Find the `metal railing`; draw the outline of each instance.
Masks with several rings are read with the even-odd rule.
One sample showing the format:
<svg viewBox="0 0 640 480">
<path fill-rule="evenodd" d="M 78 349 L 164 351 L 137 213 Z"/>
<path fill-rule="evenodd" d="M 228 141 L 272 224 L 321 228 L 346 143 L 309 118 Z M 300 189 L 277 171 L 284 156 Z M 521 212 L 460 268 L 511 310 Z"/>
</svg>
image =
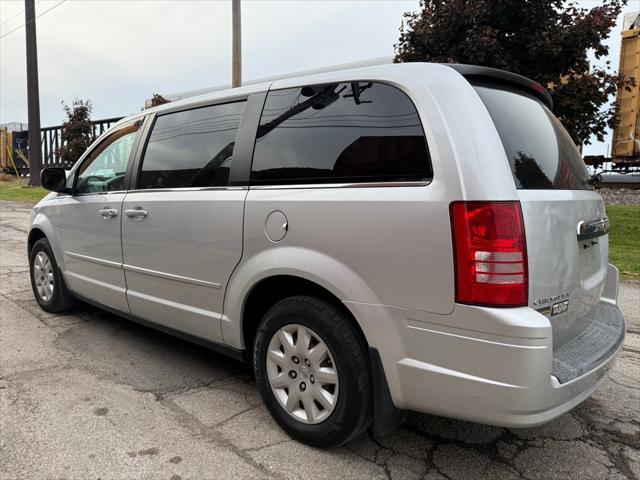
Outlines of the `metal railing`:
<svg viewBox="0 0 640 480">
<path fill-rule="evenodd" d="M 62 166 L 63 162 L 58 152 L 63 145 L 62 136 L 63 125 L 47 127 L 41 129 L 42 153 L 42 166 Z M 110 118 L 92 121 L 92 140 L 94 140 L 107 130 L 110 126 L 124 117 L 113 117 Z"/>
</svg>

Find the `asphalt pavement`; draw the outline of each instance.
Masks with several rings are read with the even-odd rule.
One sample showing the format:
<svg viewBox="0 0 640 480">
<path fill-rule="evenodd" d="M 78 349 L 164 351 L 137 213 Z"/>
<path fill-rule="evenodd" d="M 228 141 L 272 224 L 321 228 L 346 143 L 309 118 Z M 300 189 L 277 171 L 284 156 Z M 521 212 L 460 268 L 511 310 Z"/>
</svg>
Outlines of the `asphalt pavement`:
<svg viewBox="0 0 640 480">
<path fill-rule="evenodd" d="M 26 243 L 29 207 L 0 201 L 0 479 L 214 479 L 253 478 L 294 479 L 480 479 L 640 479 L 640 284 L 621 283 L 620 303 L 627 321 L 628 336 L 613 372 L 599 390 L 580 406 L 547 425 L 525 430 L 500 428 L 412 413 L 404 426 L 382 439 L 366 435 L 342 447 L 326 450 L 313 449 L 291 440 L 271 418 L 262 403 L 248 366 L 85 305 L 66 315 L 46 314 L 35 303 L 29 283 Z"/>
</svg>

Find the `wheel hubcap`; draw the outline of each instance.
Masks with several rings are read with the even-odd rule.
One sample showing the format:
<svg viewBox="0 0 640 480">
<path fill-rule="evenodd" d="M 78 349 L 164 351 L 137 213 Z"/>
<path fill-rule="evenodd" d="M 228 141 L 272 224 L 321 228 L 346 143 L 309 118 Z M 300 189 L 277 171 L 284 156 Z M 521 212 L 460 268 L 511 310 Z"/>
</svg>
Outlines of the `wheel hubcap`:
<svg viewBox="0 0 640 480">
<path fill-rule="evenodd" d="M 44 251 L 40 251 L 35 257 L 33 267 L 33 275 L 34 281 L 38 295 L 42 300 L 47 302 L 51 300 L 54 292 L 54 277 L 52 264 L 48 256 Z"/>
<path fill-rule="evenodd" d="M 328 419 L 337 404 L 339 383 L 337 369 L 330 351 L 322 339 L 312 330 L 302 325 L 292 324 L 281 328 L 275 333 L 270 342 L 267 354 L 267 374 L 273 394 L 286 412 L 297 420 L 309 424 L 316 424 Z"/>
</svg>

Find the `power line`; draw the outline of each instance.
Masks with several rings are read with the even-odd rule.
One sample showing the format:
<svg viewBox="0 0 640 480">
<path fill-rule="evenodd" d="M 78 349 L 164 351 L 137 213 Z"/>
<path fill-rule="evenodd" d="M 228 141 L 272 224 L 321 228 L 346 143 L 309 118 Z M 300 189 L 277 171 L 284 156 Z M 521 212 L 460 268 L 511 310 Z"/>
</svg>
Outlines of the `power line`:
<svg viewBox="0 0 640 480">
<path fill-rule="evenodd" d="M 4 22 L 0 23 L 0 26 L 4 25 L 13 19 L 19 16 L 20 15 L 24 14 L 24 9 L 16 14 L 5 20 Z"/>
<path fill-rule="evenodd" d="M 34 19 L 34 21 L 50 11 L 54 9 L 66 1 L 67 0 L 61 0 L 56 4 L 48 9 L 37 15 Z M 23 27 L 28 23 L 30 23 L 31 22 L 27 22 L 15 28 L 4 34 L 0 36 L 0 39 L 5 37 L 10 34 L 18 30 Z"/>
<path fill-rule="evenodd" d="M 25 10 L 23 10 L 21 11 L 7 19 L 1 23 L 0 22 L 0 26 L 4 25 L 13 19 L 19 16 L 19 15 L 23 15 L 25 12 Z M 39 3 L 43 0 L 38 0 L 34 3 Z"/>
</svg>

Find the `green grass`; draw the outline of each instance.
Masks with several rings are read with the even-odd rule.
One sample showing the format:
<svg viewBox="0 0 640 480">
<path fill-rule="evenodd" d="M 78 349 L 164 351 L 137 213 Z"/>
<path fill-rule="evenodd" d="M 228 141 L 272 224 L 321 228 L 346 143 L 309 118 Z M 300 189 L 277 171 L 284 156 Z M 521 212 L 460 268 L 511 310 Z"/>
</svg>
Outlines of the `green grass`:
<svg viewBox="0 0 640 480">
<path fill-rule="evenodd" d="M 624 277 L 640 279 L 640 206 L 616 205 L 607 205 L 606 210 L 611 224 L 609 242 L 610 246 L 609 253 L 609 262 L 618 267 Z"/>
<path fill-rule="evenodd" d="M 38 187 L 26 187 L 29 179 L 23 179 L 19 180 L 15 180 L 7 182 L 0 182 L 0 200 L 4 200 L 34 204 L 38 202 L 43 197 L 48 193 L 45 189 Z"/>
</svg>

